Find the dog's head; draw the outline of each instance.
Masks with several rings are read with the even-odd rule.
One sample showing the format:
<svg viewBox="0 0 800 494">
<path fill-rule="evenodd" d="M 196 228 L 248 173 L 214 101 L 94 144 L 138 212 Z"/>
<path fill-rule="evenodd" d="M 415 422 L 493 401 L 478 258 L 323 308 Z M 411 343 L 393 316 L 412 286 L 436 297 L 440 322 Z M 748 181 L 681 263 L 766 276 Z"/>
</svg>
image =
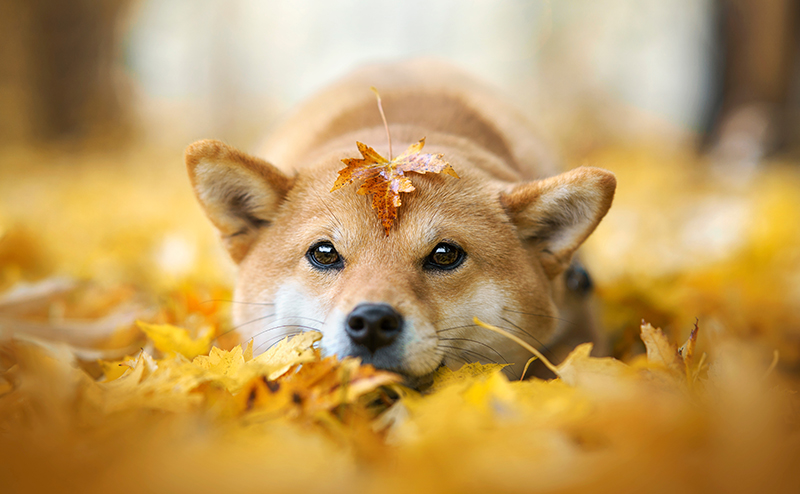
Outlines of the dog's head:
<svg viewBox="0 0 800 494">
<path fill-rule="evenodd" d="M 616 183 L 610 171 L 582 167 L 549 179 L 523 183 L 502 182 L 469 165 L 470 156 L 453 149 L 442 150 L 462 178 L 435 175 L 413 176 L 416 191 L 404 195 L 394 226 L 387 236 L 367 197 L 355 193 L 355 185 L 330 193 L 343 153 L 328 155 L 290 177 L 266 162 L 237 151 L 217 141 L 199 141 L 186 150 L 186 162 L 195 193 L 239 269 L 234 299 L 234 321 L 241 335 L 256 338 L 255 347 L 262 351 L 286 335 L 308 330 L 321 330 L 323 353 L 358 356 L 366 362 L 411 376 L 423 376 L 443 364 L 454 365 L 472 361 L 512 363 L 517 374 L 529 356 L 517 344 L 473 324 L 473 317 L 504 328 L 539 347 L 552 339 L 558 322 L 559 276 L 569 264 L 573 253 L 597 225 L 610 206 Z"/>
</svg>

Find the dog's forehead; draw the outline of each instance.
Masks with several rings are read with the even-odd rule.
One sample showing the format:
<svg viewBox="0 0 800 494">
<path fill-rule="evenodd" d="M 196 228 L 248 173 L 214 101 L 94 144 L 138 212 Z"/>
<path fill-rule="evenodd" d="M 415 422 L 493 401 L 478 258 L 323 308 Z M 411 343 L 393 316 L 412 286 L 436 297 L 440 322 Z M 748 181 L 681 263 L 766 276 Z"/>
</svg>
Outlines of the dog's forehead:
<svg viewBox="0 0 800 494">
<path fill-rule="evenodd" d="M 304 223 L 304 228 L 310 236 L 326 237 L 342 248 L 356 249 L 373 243 L 384 248 L 397 248 L 396 252 L 416 248 L 426 249 L 444 239 L 466 243 L 492 240 L 489 230 L 508 224 L 508 219 L 499 203 L 499 188 L 484 176 L 471 170 L 460 172 L 460 178 L 434 174 L 409 174 L 415 188 L 412 192 L 400 194 L 401 204 L 398 208 L 396 217 L 388 237 L 381 224 L 381 220 L 371 204 L 371 196 L 356 193 L 361 183 L 356 181 L 336 191 L 330 190 L 342 164 L 312 167 L 300 171 L 290 202 L 296 203 L 285 220 Z"/>
</svg>

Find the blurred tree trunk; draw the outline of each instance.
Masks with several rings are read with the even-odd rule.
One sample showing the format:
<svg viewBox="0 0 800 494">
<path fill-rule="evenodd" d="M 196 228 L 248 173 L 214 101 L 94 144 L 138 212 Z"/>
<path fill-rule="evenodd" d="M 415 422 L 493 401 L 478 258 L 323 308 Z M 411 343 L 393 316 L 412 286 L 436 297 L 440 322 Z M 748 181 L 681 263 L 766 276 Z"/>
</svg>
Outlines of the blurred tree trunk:
<svg viewBox="0 0 800 494">
<path fill-rule="evenodd" d="M 717 111 L 710 126 L 707 142 L 723 150 L 729 159 L 737 160 L 739 154 L 761 156 L 790 143 L 793 134 L 790 124 L 793 77 L 797 77 L 798 47 L 797 25 L 800 12 L 800 0 L 717 0 L 720 16 L 720 32 L 723 42 L 723 67 Z"/>
<path fill-rule="evenodd" d="M 0 6 L 0 141 L 72 141 L 119 134 L 128 127 L 128 109 L 125 99 L 120 93 L 122 77 L 118 64 L 120 57 L 120 24 L 131 0 L 4 0 Z"/>
</svg>

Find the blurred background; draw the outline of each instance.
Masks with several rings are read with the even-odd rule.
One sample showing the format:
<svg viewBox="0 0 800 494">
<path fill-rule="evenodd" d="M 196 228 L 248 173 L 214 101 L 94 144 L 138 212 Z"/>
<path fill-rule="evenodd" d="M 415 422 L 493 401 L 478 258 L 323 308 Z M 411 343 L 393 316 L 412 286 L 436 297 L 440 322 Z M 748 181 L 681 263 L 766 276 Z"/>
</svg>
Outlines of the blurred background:
<svg viewBox="0 0 800 494">
<path fill-rule="evenodd" d="M 747 107 L 752 115 L 738 116 L 742 127 L 763 125 L 771 135 L 762 139 L 768 150 L 797 140 L 798 102 L 796 19 L 797 8 L 795 0 L 617 0 L 554 2 L 545 0 L 362 2 L 215 0 L 7 0 L 2 7 L 0 114 L 2 144 L 110 140 L 113 148 L 134 140 L 170 145 L 208 134 L 248 144 L 301 99 L 363 63 L 428 55 L 452 60 L 505 90 L 559 139 L 571 128 L 580 126 L 584 146 L 599 138 L 635 139 L 657 134 L 665 138 L 724 140 L 725 116 L 733 120 Z"/>
<path fill-rule="evenodd" d="M 151 292 L 185 283 L 229 286 L 233 270 L 191 195 L 181 159 L 184 147 L 198 138 L 216 138 L 248 151 L 298 102 L 363 63 L 422 56 L 450 60 L 497 87 L 543 130 L 543 137 L 568 167 L 588 164 L 616 171 L 620 186 L 614 207 L 584 251 L 603 303 L 604 318 L 620 356 L 636 350 L 635 337 L 641 317 L 684 337 L 698 317 L 702 326 L 754 338 L 781 349 L 783 364 L 796 370 L 800 357 L 800 236 L 796 227 L 800 206 L 800 182 L 796 165 L 800 140 L 800 60 L 797 0 L 419 0 L 393 1 L 124 0 L 6 0 L 0 4 L 0 286 L 2 290 L 56 276 L 133 286 Z"/>
</svg>

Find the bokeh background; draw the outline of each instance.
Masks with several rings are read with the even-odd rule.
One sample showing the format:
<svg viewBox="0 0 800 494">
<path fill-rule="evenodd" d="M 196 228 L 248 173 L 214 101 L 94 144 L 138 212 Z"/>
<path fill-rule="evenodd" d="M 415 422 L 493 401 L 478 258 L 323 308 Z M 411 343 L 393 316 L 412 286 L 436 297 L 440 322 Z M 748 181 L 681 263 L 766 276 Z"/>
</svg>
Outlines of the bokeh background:
<svg viewBox="0 0 800 494">
<path fill-rule="evenodd" d="M 796 226 L 800 212 L 800 178 L 797 167 L 800 138 L 800 63 L 797 46 L 798 3 L 794 0 L 424 0 L 390 1 L 126 0 L 6 0 L 0 4 L 0 289 L 12 294 L 15 287 L 55 277 L 128 287 L 154 296 L 181 284 L 228 288 L 234 271 L 193 199 L 183 167 L 182 150 L 195 139 L 214 138 L 253 151 L 272 126 L 304 98 L 364 63 L 421 56 L 448 59 L 496 86 L 542 129 L 544 139 L 567 168 L 587 164 L 612 169 L 620 178 L 616 203 L 582 253 L 597 283 L 600 309 L 618 357 L 641 351 L 636 335 L 643 317 L 683 340 L 696 320 L 710 332 L 730 332 L 781 351 L 781 368 L 791 374 L 800 370 L 800 235 Z"/>
</svg>

